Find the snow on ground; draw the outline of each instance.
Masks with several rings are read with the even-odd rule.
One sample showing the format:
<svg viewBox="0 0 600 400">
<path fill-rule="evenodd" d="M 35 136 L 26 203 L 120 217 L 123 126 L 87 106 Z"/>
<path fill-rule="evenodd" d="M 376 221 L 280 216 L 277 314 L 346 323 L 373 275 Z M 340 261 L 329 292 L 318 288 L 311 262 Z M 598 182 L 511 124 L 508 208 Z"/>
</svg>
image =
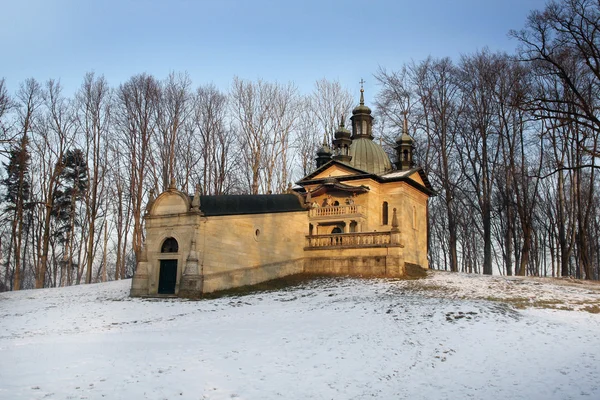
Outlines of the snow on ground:
<svg viewBox="0 0 600 400">
<path fill-rule="evenodd" d="M 428 279 L 402 282 L 401 285 L 427 296 L 461 299 L 471 299 L 494 300 L 508 302 L 518 308 L 546 308 L 585 311 L 600 313 L 600 282 L 569 279 L 494 276 L 484 276 L 473 274 L 465 274 L 436 271 L 430 271 Z"/>
<path fill-rule="evenodd" d="M 543 295 L 562 303 L 584 308 L 584 302 L 599 302 L 600 293 L 589 285 L 567 285 L 539 280 L 480 277 L 458 274 L 432 273 L 427 279 L 414 281 L 366 280 L 346 278 L 319 279 L 283 290 L 201 301 L 137 299 L 128 298 L 129 280 L 101 284 L 0 294 L 0 399 L 452 399 L 600 399 L 600 315 L 582 311 L 538 309 L 516 309 L 511 305 L 477 298 L 532 298 Z"/>
</svg>

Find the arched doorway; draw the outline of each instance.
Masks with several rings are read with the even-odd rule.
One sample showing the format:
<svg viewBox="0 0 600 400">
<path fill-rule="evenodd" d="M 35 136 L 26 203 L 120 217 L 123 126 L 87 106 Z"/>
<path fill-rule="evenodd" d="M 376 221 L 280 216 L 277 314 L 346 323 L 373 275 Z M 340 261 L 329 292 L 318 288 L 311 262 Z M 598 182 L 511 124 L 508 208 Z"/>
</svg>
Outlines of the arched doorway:
<svg viewBox="0 0 600 400">
<path fill-rule="evenodd" d="M 177 259 L 164 259 L 160 261 L 159 281 L 158 288 L 158 294 L 175 294 L 175 290 L 177 275 Z M 161 246 L 161 254 L 170 253 L 178 253 L 178 241 L 171 237 L 166 239 Z"/>
<path fill-rule="evenodd" d="M 342 229 L 339 227 L 335 227 L 332 231 L 331 233 L 334 234 L 339 234 L 343 233 Z"/>
</svg>

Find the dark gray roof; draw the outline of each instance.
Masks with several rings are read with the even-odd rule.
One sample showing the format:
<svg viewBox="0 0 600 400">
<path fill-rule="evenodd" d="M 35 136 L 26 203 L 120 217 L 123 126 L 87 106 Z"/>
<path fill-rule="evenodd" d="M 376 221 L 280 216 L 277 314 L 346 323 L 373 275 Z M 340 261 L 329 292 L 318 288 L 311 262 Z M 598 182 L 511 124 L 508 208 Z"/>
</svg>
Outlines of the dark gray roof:
<svg viewBox="0 0 600 400">
<path fill-rule="evenodd" d="M 220 195 L 200 196 L 200 210 L 207 216 L 230 215 L 272 213 L 306 211 L 297 195 L 291 194 L 274 194 L 270 195 Z"/>
</svg>

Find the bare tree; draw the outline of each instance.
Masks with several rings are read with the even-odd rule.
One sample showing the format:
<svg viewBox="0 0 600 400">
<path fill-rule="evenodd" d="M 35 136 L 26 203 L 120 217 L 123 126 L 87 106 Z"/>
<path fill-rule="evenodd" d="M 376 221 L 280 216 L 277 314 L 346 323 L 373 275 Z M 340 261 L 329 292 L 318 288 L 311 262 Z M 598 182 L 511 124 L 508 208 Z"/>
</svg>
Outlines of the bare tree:
<svg viewBox="0 0 600 400">
<path fill-rule="evenodd" d="M 239 142 L 242 164 L 245 168 L 244 175 L 251 194 L 258 194 L 262 183 L 262 172 L 264 156 L 269 138 L 272 133 L 272 104 L 274 88 L 272 84 L 259 80 L 255 82 L 250 82 L 234 77 L 232 88 L 230 94 L 230 105 L 232 114 L 237 123 L 239 131 Z"/>
<path fill-rule="evenodd" d="M 0 144 L 8 144 L 14 141 L 16 133 L 11 135 L 11 123 L 7 122 L 6 118 L 13 109 L 15 108 L 16 104 L 10 96 L 6 87 L 5 80 L 3 77 L 0 81 Z M 4 151 L 1 148 L 0 151 Z"/>
<path fill-rule="evenodd" d="M 53 80 L 48 80 L 42 93 L 44 101 L 44 106 L 45 115 L 41 121 L 32 141 L 41 168 L 40 173 L 41 202 L 43 219 L 41 223 L 42 234 L 38 252 L 39 258 L 36 281 L 36 288 L 41 288 L 45 286 L 51 235 L 52 214 L 56 192 L 63 167 L 62 161 L 66 152 L 73 143 L 75 136 L 75 117 L 72 103 L 62 95 L 62 89 L 59 83 Z"/>
<path fill-rule="evenodd" d="M 542 165 L 542 143 L 538 146 L 539 139 L 544 136 L 542 124 L 529 121 L 530 115 L 523 111 L 525 98 L 532 89 L 529 71 L 522 63 L 517 62 L 506 55 L 499 55 L 495 62 L 496 79 L 493 99 L 497 105 L 496 109 L 498 122 L 499 144 L 502 154 L 500 162 L 505 172 L 495 174 L 506 182 L 498 182 L 497 187 L 506 189 L 503 195 L 507 226 L 505 234 L 505 243 L 506 247 L 505 264 L 508 276 L 512 274 L 511 250 L 512 246 L 510 242 L 515 228 L 513 221 L 513 204 L 520 222 L 521 242 L 520 258 L 517 273 L 522 276 L 526 275 L 531 256 L 535 232 L 535 221 L 539 195 L 539 175 Z"/>
<path fill-rule="evenodd" d="M 483 274 L 492 274 L 492 201 L 494 168 L 498 155 L 497 125 L 495 117 L 497 104 L 493 101 L 493 94 L 497 77 L 495 73 L 495 64 L 497 57 L 486 50 L 469 56 L 463 56 L 460 63 L 460 79 L 465 109 L 465 124 L 459 154 L 465 177 L 469 183 L 476 202 L 474 202 L 481 214 L 481 220 L 484 252 L 483 257 Z"/>
<path fill-rule="evenodd" d="M 109 130 L 111 125 L 111 91 L 104 77 L 95 77 L 94 73 L 87 73 L 77 96 L 78 108 L 78 126 L 84 137 L 88 171 L 89 186 L 86 198 L 86 215 L 88 230 L 86 257 L 86 283 L 92 283 L 92 271 L 95 257 L 94 244 L 100 239 L 100 232 L 96 233 L 96 222 L 99 217 L 99 213 L 102 201 L 104 186 L 104 180 L 106 172 L 106 156 Z"/>
<path fill-rule="evenodd" d="M 188 75 L 184 73 L 178 74 L 170 73 L 166 80 L 162 82 L 159 87 L 157 102 L 155 109 L 156 117 L 156 146 L 154 147 L 158 157 L 155 161 L 158 170 L 154 173 L 158 175 L 156 179 L 161 185 L 161 189 L 165 190 L 169 187 L 171 179 L 177 178 L 177 145 L 182 139 L 180 137 L 184 131 L 185 122 L 190 112 L 190 108 L 191 92 L 190 94 L 191 81 Z M 180 183 L 183 179 L 179 177 Z"/>
<path fill-rule="evenodd" d="M 125 158 L 129 167 L 128 177 L 132 207 L 133 223 L 133 249 L 137 258 L 143 242 L 142 219 L 144 196 L 148 187 L 157 187 L 156 182 L 147 182 L 147 171 L 151 149 L 151 140 L 156 128 L 154 120 L 158 99 L 159 85 L 155 78 L 149 75 L 144 74 L 134 76 L 125 83 L 121 85 L 117 91 L 117 123 L 121 145 L 127 150 Z"/>
<path fill-rule="evenodd" d="M 598 116 L 598 100 L 600 96 L 600 40 L 597 33 L 600 28 L 600 3 L 595 0 L 563 0 L 549 2 L 543 11 L 536 10 L 531 12 L 525 28 L 519 31 L 511 31 L 511 35 L 519 40 L 521 44 L 519 54 L 522 59 L 531 62 L 540 76 L 557 77 L 573 96 L 565 97 L 548 96 L 546 91 L 533 92 L 529 102 L 529 109 L 536 115 L 542 117 L 555 116 L 557 121 L 572 121 L 578 123 L 586 134 L 576 144 L 594 156 L 600 155 L 597 145 L 597 137 L 600 130 L 600 120 Z"/>
<path fill-rule="evenodd" d="M 132 216 L 132 212 L 131 192 L 129 188 L 127 177 L 128 169 L 123 161 L 128 153 L 128 149 L 122 149 L 119 142 L 109 145 L 110 168 L 108 172 L 108 178 L 111 183 L 108 188 L 110 209 L 114 219 L 116 240 L 114 245 L 116 253 L 115 270 L 114 280 L 126 278 L 125 263 Z"/>
<path fill-rule="evenodd" d="M 328 143 L 332 143 L 334 138 L 334 134 L 340 123 L 342 116 L 346 118 L 349 116 L 355 101 L 350 92 L 342 86 L 340 82 L 336 80 L 330 81 L 324 78 L 315 82 L 314 90 L 309 98 L 309 102 L 312 112 L 311 119 L 315 119 L 320 124 L 321 134 L 326 131 Z"/>
<path fill-rule="evenodd" d="M 429 158 L 433 165 L 429 165 L 429 170 L 438 177 L 442 190 L 440 194 L 445 202 L 445 208 L 448 227 L 448 251 L 450 271 L 458 271 L 457 242 L 458 238 L 456 216 L 456 209 L 457 205 L 455 200 L 458 182 L 462 179 L 456 156 L 457 150 L 455 137 L 460 133 L 460 120 L 463 115 L 456 69 L 449 58 L 438 60 L 428 59 L 422 63 L 411 68 L 411 73 L 417 96 L 423 115 L 422 121 L 424 130 L 430 140 L 431 146 L 434 156 Z"/>
<path fill-rule="evenodd" d="M 201 172 L 199 180 L 202 184 L 203 194 L 225 194 L 230 186 L 233 164 L 230 158 L 234 140 L 233 132 L 228 126 L 227 121 L 228 103 L 227 96 L 219 91 L 213 84 L 199 87 L 196 92 L 194 101 L 193 122 L 198 133 L 200 157 L 201 164 L 199 167 Z"/>
<path fill-rule="evenodd" d="M 293 143 L 293 147 L 296 153 L 299 166 L 302 176 L 308 175 L 311 171 L 315 169 L 315 158 L 317 150 L 321 144 L 331 145 L 329 137 L 330 136 L 327 132 L 323 132 L 320 123 L 314 117 L 313 111 L 310 98 L 304 98 L 299 102 L 300 114 L 298 120 L 296 133 Z"/>
<path fill-rule="evenodd" d="M 286 85 L 276 85 L 273 95 L 272 114 L 272 134 L 268 142 L 268 148 L 264 162 L 265 180 L 265 191 L 280 193 L 284 191 L 288 184 L 288 178 L 290 174 L 289 150 L 292 133 L 295 129 L 298 118 L 300 114 L 299 99 L 296 88 L 293 84 L 289 83 Z"/>
</svg>

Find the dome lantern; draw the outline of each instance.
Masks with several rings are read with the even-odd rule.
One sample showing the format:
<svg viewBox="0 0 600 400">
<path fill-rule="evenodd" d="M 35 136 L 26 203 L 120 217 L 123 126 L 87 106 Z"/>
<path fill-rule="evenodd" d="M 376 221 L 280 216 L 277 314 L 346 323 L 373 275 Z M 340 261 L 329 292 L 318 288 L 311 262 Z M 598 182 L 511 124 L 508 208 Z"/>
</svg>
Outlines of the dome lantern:
<svg viewBox="0 0 600 400">
<path fill-rule="evenodd" d="M 334 152 L 333 159 L 339 161 L 346 162 L 350 162 L 352 158 L 349 154 L 349 149 L 352 143 L 351 137 L 351 133 L 345 128 L 344 121 L 344 115 L 341 116 L 340 124 L 335 134 L 335 138 L 333 142 L 334 146 Z"/>
<path fill-rule="evenodd" d="M 407 113 L 405 113 L 404 118 L 402 133 L 396 140 L 396 144 L 395 148 L 397 156 L 397 160 L 395 163 L 396 168 L 399 170 L 408 170 L 414 167 L 414 148 L 415 150 L 414 139 L 408 134 L 408 124 Z"/>
<path fill-rule="evenodd" d="M 330 161 L 332 156 L 332 152 L 328 144 L 327 143 L 327 133 L 324 133 L 323 144 L 322 142 L 322 147 L 317 150 L 316 164 L 317 168 L 319 168 L 323 165 Z"/>
<path fill-rule="evenodd" d="M 363 86 L 364 80 L 361 79 L 360 102 L 358 106 L 353 109 L 351 118 L 352 122 L 352 139 L 364 137 L 373 140 L 372 129 L 372 124 L 374 119 L 371 115 L 372 111 L 369 107 L 365 106 L 364 101 L 364 90 Z"/>
</svg>

